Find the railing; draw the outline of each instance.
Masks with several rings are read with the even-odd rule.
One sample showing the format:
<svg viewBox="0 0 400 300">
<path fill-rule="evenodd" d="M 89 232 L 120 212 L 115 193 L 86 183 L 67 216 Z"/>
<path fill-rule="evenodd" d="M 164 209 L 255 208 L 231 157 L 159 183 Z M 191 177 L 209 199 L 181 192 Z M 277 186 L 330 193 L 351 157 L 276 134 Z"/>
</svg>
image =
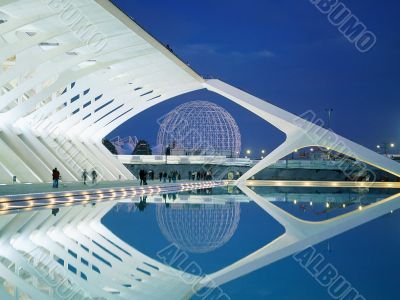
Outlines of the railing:
<svg viewBox="0 0 400 300">
<path fill-rule="evenodd" d="M 117 159 L 124 164 L 195 164 L 199 165 L 206 164 L 249 167 L 253 166 L 259 162 L 259 160 L 251 160 L 247 158 L 233 158 L 222 156 L 195 156 L 173 155 L 167 157 L 164 155 L 116 155 Z M 350 167 L 352 166 L 352 162 L 344 162 L 341 160 L 336 161 L 334 160 L 280 160 L 269 167 L 271 168 L 302 169 L 316 169 L 337 170 Z"/>
<path fill-rule="evenodd" d="M 183 156 L 173 155 L 169 156 L 161 155 L 116 155 L 116 157 L 121 163 L 126 164 L 200 164 L 198 165 L 207 164 L 221 165 L 238 166 L 251 166 L 252 164 L 251 160 L 246 158 L 228 158 L 224 156 Z"/>
<path fill-rule="evenodd" d="M 340 169 L 341 169 L 353 166 L 351 162 L 348 162 L 329 160 L 281 160 L 271 166 L 272 167 L 276 168 L 280 168 L 297 169 L 295 168 L 304 169 L 327 169 L 325 170 Z"/>
</svg>

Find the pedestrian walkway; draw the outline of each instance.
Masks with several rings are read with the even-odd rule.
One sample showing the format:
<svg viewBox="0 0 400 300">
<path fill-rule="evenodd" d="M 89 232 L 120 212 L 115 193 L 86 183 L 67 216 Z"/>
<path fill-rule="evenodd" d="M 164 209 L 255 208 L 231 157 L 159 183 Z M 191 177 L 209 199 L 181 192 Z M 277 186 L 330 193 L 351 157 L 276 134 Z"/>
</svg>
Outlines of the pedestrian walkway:
<svg viewBox="0 0 400 300">
<path fill-rule="evenodd" d="M 34 193 L 53 192 L 69 191 L 84 190 L 93 189 L 126 187 L 133 186 L 139 186 L 139 180 L 133 180 L 129 181 L 102 181 L 95 184 L 88 183 L 85 185 L 81 182 L 65 182 L 60 181 L 58 188 L 52 188 L 52 182 L 45 183 L 25 184 L 16 184 L 4 185 L 0 186 L 0 195 L 5 195 L 28 194 Z"/>
<path fill-rule="evenodd" d="M 291 180 L 247 180 L 246 183 L 247 186 L 260 187 L 305 187 L 328 188 L 365 188 L 388 189 L 400 189 L 400 182 L 382 182 L 350 181 L 305 181 L 299 180 L 295 181 Z"/>
<path fill-rule="evenodd" d="M 48 190 L 48 186 L 38 185 L 33 185 L 28 188 L 22 189 L 18 189 L 17 185 L 12 186 L 0 196 L 0 214 L 12 213 L 35 209 L 46 208 L 57 208 L 57 207 L 100 202 L 105 201 L 119 201 L 125 199 L 131 199 L 137 197 L 145 197 L 157 194 L 175 193 L 192 190 L 201 189 L 207 189 L 215 187 L 228 185 L 229 181 L 182 182 L 158 184 L 155 180 L 153 185 L 149 185 L 139 186 L 138 181 L 126 181 L 124 182 L 106 182 L 92 186 L 80 184 L 73 184 L 63 187 L 64 190 L 50 189 L 50 191 L 43 191 L 42 187 Z"/>
</svg>

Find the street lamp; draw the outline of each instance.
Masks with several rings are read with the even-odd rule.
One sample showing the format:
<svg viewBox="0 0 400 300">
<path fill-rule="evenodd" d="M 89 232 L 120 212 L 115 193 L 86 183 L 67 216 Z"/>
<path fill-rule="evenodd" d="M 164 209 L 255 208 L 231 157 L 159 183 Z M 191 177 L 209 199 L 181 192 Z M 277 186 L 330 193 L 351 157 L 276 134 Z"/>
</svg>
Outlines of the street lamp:
<svg viewBox="0 0 400 300">
<path fill-rule="evenodd" d="M 294 160 L 294 157 L 295 153 L 299 152 L 298 151 L 298 149 L 295 149 L 293 153 L 292 151 L 292 160 Z"/>
<path fill-rule="evenodd" d="M 245 158 L 249 158 L 247 157 L 251 155 L 251 150 L 249 149 L 248 148 L 245 152 L 246 154 Z"/>
<path fill-rule="evenodd" d="M 395 144 L 393 143 L 384 142 L 381 144 L 376 145 L 377 149 L 383 149 L 383 153 L 386 155 L 388 154 L 388 148 L 395 148 Z"/>
<path fill-rule="evenodd" d="M 330 130 L 331 130 L 331 122 L 333 110 L 332 108 L 326 108 L 325 110 L 328 114 L 328 124 L 327 129 Z"/>
<path fill-rule="evenodd" d="M 264 159 L 266 151 L 267 150 L 262 149 L 261 152 L 261 159 Z"/>
</svg>

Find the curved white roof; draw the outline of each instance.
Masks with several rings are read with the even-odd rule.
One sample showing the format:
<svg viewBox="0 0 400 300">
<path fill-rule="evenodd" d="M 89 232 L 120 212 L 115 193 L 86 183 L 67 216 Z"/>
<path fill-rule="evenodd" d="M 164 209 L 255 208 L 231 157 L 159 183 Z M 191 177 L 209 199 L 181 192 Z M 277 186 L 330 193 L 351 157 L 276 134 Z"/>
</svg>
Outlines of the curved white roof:
<svg viewBox="0 0 400 300">
<path fill-rule="evenodd" d="M 15 175 L 18 182 L 41 182 L 50 180 L 52 167 L 58 167 L 64 180 L 79 180 L 83 169 L 97 169 L 100 179 L 116 180 L 129 178 L 133 176 L 101 143 L 101 139 L 115 128 L 136 114 L 160 102 L 180 94 L 203 88 L 219 93 L 256 114 L 286 134 L 286 141 L 240 178 L 237 183 L 244 193 L 285 227 L 285 234 L 247 257 L 199 281 L 195 278 L 195 285 L 182 281 L 182 274 L 161 266 L 143 276 L 137 268 L 134 275 L 147 278 L 138 284 L 140 288 L 134 289 L 129 285 L 120 285 L 133 278 L 125 268 L 133 265 L 146 270 L 148 259 L 133 249 L 134 258 L 120 248 L 124 243 L 116 239 L 96 221 L 106 212 L 109 205 L 89 210 L 76 207 L 60 212 L 62 218 L 48 218 L 48 211 L 29 216 L 22 214 L 2 217 L 0 229 L 7 229 L 1 238 L 5 247 L 3 262 L 14 258 L 19 266 L 32 271 L 28 262 L 23 259 L 19 246 L 29 247 L 39 245 L 53 258 L 65 256 L 68 249 L 76 249 L 80 257 L 87 255 L 76 242 L 90 244 L 92 249 L 111 260 L 116 268 L 106 273 L 119 280 L 111 281 L 94 274 L 94 281 L 99 282 L 108 298 L 139 299 L 189 298 L 196 290 L 206 286 L 213 288 L 304 249 L 310 244 L 319 242 L 400 208 L 400 198 L 396 195 L 376 204 L 325 222 L 311 223 L 294 218 L 247 187 L 245 180 L 297 149 L 312 146 L 319 146 L 340 152 L 357 159 L 357 163 L 366 162 L 400 177 L 399 164 L 317 125 L 309 122 L 251 95 L 217 80 L 205 81 L 107 0 L 0 0 L 0 183 L 8 183 Z M 41 293 L 31 286 L 16 273 L 3 266 L 0 271 L 0 278 L 19 284 L 27 294 L 37 295 Z M 93 241 L 97 240 L 125 258 L 119 261 Z M 84 287 L 96 294 L 100 293 L 96 286 L 86 283 Z M 88 275 L 98 271 L 81 266 Z"/>
<path fill-rule="evenodd" d="M 57 127 L 72 136 L 79 135 L 85 137 L 102 137 L 142 109 L 179 94 L 201 88 L 202 78 L 194 72 L 167 49 L 108 1 L 25 1 L 6 1 L 0 8 L 5 22 L 0 27 L 2 38 L 2 48 L 0 60 L 14 66 L 2 74 L 0 84 L 5 85 L 0 100 L 0 108 L 3 121 L 24 123 L 35 119 L 35 129 L 42 130 Z M 112 100 L 105 109 L 98 109 Z"/>
<path fill-rule="evenodd" d="M 113 179 L 131 177 L 125 168 L 112 166 L 102 167 L 103 159 L 89 158 L 97 153 L 97 149 L 88 150 L 82 143 L 98 145 L 104 136 L 136 114 L 171 97 L 202 88 L 203 79 L 110 2 L 103 0 L 80 0 L 64 1 L 42 0 L 21 0 L 17 1 L 0 1 L 0 128 L 14 143 L 7 142 L 7 137 L 0 138 L 13 162 L 0 164 L 0 169 L 5 175 L 0 175 L 1 182 L 15 174 L 23 181 L 42 181 L 53 166 L 58 165 L 67 179 L 76 180 L 82 168 L 99 168 L 104 178 Z M 42 156 L 46 148 L 51 148 L 51 142 L 58 139 L 68 139 L 61 147 L 79 149 L 80 155 L 87 158 L 90 162 L 82 163 L 72 158 L 77 167 L 75 171 L 66 163 L 58 163 L 64 154 L 47 153 L 45 158 L 39 157 L 40 163 L 33 164 L 24 159 L 29 151 L 30 156 Z M 15 170 L 14 164 L 23 165 L 22 170 Z"/>
<path fill-rule="evenodd" d="M 103 178 L 111 180 L 133 177 L 128 170 L 111 155 L 101 144 L 101 139 L 127 120 L 142 111 L 172 97 L 198 89 L 206 88 L 224 96 L 256 114 L 285 133 L 287 140 L 244 176 L 242 181 L 297 149 L 310 146 L 320 146 L 334 150 L 381 168 L 395 175 L 400 175 L 400 165 L 365 148 L 260 99 L 217 80 L 205 80 L 139 26 L 110 2 L 106 0 L 0 0 L 0 148 L 0 183 L 9 180 L 15 174 L 20 181 L 45 181 L 54 166 L 58 166 L 65 180 L 79 180 L 83 168 L 90 169 L 96 168 Z"/>
</svg>

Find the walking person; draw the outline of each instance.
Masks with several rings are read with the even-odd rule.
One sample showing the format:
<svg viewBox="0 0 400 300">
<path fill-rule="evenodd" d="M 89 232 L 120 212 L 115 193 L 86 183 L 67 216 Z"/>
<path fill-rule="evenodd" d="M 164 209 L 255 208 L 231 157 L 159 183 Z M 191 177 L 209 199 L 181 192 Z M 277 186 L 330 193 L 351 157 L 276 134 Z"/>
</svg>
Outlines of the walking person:
<svg viewBox="0 0 400 300">
<path fill-rule="evenodd" d="M 163 174 L 162 170 L 160 173 L 159 171 L 159 180 L 161 183 L 163 175 Z"/>
<path fill-rule="evenodd" d="M 143 185 L 145 180 L 145 172 L 142 168 L 139 172 L 140 185 Z"/>
<path fill-rule="evenodd" d="M 165 170 L 163 174 L 163 182 L 165 183 L 167 178 L 167 174 Z"/>
<path fill-rule="evenodd" d="M 86 169 L 84 169 L 82 175 L 84 185 L 86 185 L 86 181 L 88 176 L 88 173 Z"/>
<path fill-rule="evenodd" d="M 59 181 L 60 177 L 60 172 L 56 169 L 58 168 L 54 168 L 52 171 L 53 187 L 54 188 L 58 188 Z"/>
<path fill-rule="evenodd" d="M 172 171 L 170 171 L 168 175 L 168 179 L 169 183 L 171 183 L 172 177 Z"/>
<path fill-rule="evenodd" d="M 176 183 L 177 173 L 177 171 L 173 171 L 172 174 L 172 180 L 175 184 Z"/>
<path fill-rule="evenodd" d="M 96 184 L 97 182 L 97 176 L 98 176 L 96 171 L 94 169 L 91 174 L 92 176 L 92 184 Z"/>
<path fill-rule="evenodd" d="M 143 181 L 143 185 L 147 185 L 147 179 L 148 173 L 145 169 L 144 174 Z"/>
</svg>

